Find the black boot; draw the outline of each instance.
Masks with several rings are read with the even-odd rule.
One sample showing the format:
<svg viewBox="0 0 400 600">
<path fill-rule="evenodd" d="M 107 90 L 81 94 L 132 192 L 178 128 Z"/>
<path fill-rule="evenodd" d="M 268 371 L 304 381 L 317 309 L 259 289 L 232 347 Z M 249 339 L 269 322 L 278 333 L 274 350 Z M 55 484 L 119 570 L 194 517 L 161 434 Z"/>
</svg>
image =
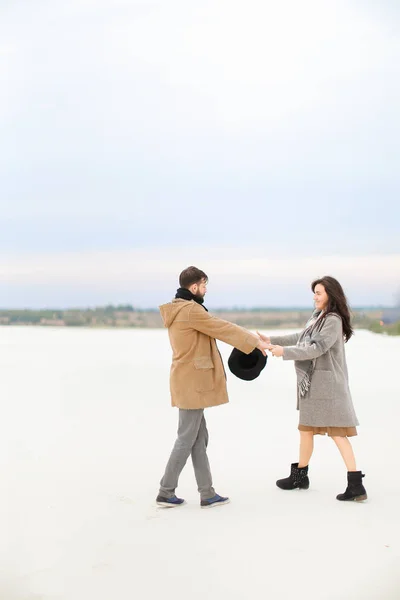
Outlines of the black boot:
<svg viewBox="0 0 400 600">
<path fill-rule="evenodd" d="M 291 466 L 291 472 L 288 478 L 277 480 L 276 484 L 279 488 L 287 490 L 292 490 L 297 488 L 302 489 L 309 489 L 308 466 L 302 468 L 298 468 L 298 463 L 293 463 Z"/>
<path fill-rule="evenodd" d="M 342 494 L 337 495 L 337 500 L 344 501 L 362 501 L 367 499 L 367 493 L 362 483 L 362 479 L 364 476 L 361 471 L 357 471 L 353 472 L 347 472 L 348 485 L 345 492 Z"/>
</svg>

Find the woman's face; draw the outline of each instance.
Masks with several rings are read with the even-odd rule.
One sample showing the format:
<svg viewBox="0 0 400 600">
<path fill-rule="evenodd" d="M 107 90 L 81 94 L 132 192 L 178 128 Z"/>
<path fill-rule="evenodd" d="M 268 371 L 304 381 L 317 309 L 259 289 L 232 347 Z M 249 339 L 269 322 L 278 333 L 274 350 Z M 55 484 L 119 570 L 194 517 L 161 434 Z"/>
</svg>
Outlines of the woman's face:
<svg viewBox="0 0 400 600">
<path fill-rule="evenodd" d="M 315 307 L 320 310 L 325 310 L 328 304 L 329 298 L 324 286 L 321 284 L 317 284 L 314 290 L 314 297 Z"/>
</svg>

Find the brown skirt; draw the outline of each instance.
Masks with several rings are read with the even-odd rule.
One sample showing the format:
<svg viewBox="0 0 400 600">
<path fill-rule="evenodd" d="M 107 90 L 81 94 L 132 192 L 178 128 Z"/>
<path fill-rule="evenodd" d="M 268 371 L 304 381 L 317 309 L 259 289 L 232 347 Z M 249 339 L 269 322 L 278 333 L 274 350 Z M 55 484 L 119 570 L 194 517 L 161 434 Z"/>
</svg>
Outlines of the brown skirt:
<svg viewBox="0 0 400 600">
<path fill-rule="evenodd" d="M 323 435 L 327 434 L 329 436 L 349 437 L 358 436 L 356 427 L 319 427 L 307 426 L 299 424 L 298 429 L 300 431 L 311 432 L 315 435 Z"/>
</svg>

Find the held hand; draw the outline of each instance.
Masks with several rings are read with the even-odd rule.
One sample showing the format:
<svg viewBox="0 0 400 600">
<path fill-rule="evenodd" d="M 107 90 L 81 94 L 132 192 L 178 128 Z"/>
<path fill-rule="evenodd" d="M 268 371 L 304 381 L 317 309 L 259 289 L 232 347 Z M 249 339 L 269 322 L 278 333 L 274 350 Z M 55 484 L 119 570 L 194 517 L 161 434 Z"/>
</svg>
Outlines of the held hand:
<svg viewBox="0 0 400 600">
<path fill-rule="evenodd" d="M 269 345 L 268 343 L 262 340 L 261 339 L 256 347 L 261 351 L 264 356 L 266 356 L 266 349 L 268 349 Z"/>
<path fill-rule="evenodd" d="M 270 344 L 271 343 L 270 338 L 271 337 L 268 337 L 262 334 L 258 331 L 257 332 L 258 335 L 262 341 L 268 343 L 266 344 Z"/>
<path fill-rule="evenodd" d="M 273 345 L 269 344 L 267 347 L 267 348 L 271 353 L 274 357 L 282 357 L 283 355 L 284 349 L 282 346 L 278 345 Z"/>
</svg>

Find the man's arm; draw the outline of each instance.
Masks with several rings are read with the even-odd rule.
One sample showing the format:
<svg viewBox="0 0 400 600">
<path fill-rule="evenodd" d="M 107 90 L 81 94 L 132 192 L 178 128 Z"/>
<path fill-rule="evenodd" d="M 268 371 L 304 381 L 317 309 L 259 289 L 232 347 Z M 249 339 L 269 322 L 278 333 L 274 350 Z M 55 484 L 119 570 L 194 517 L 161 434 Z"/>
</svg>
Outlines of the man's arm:
<svg viewBox="0 0 400 600">
<path fill-rule="evenodd" d="M 222 341 L 238 349 L 247 354 L 251 352 L 262 343 L 258 336 L 239 326 L 211 315 L 207 312 L 199 305 L 194 304 L 189 313 L 189 323 L 194 329 L 211 337 Z M 265 343 L 262 347 L 266 347 Z"/>
</svg>

